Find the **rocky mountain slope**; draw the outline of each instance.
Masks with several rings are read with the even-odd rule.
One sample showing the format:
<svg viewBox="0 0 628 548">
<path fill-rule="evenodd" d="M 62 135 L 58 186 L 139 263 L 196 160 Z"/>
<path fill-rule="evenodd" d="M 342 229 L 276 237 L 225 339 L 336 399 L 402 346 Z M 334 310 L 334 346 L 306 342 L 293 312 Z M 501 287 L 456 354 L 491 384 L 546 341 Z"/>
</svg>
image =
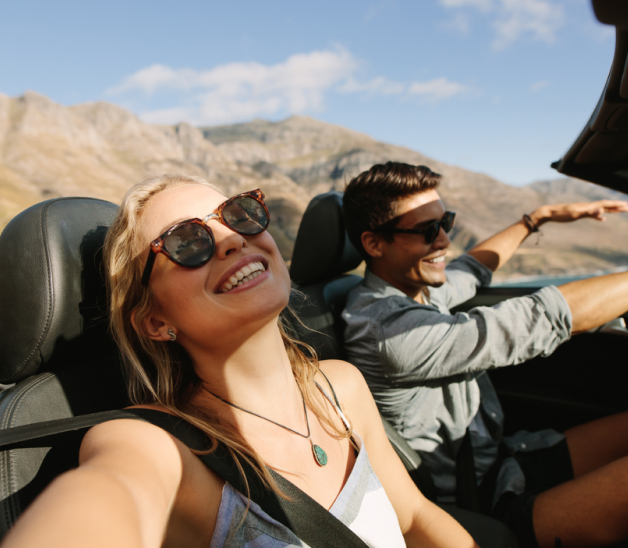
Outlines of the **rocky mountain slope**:
<svg viewBox="0 0 628 548">
<path fill-rule="evenodd" d="M 131 184 L 151 175 L 166 172 L 178 172 L 203 176 L 218 185 L 228 194 L 259 187 L 266 192 L 273 217 L 272 231 L 285 258 L 289 260 L 300 217 L 310 198 L 329 189 L 342 189 L 351 178 L 376 163 L 394 160 L 426 165 L 445 176 L 441 192 L 447 207 L 458 212 L 452 254 L 456 253 L 506 226 L 543 203 L 593 199 L 615 196 L 611 191 L 580 181 L 565 179 L 541 182 L 521 188 L 511 187 L 489 177 L 430 159 L 412 150 L 375 141 L 366 135 L 304 117 L 293 117 L 276 123 L 259 120 L 244 124 L 199 129 L 183 123 L 176 126 L 156 126 L 146 124 L 124 109 L 107 103 L 95 103 L 64 107 L 43 96 L 31 92 L 15 99 L 0 94 L 0 227 L 25 207 L 44 199 L 70 195 L 92 196 L 118 202 Z M 628 216 L 611 217 L 605 224 L 587 220 L 571 225 L 548 225 L 539 244 L 531 237 L 499 277 L 520 274 L 583 272 L 605 270 L 628 265 L 628 252 L 620 236 L 628 227 Z"/>
</svg>

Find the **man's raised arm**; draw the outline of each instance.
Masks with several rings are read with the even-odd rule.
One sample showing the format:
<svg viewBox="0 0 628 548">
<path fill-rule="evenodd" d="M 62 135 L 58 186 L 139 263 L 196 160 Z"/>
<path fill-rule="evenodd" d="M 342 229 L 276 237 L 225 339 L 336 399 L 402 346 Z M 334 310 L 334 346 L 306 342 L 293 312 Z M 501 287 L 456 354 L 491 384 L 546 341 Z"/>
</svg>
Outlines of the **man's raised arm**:
<svg viewBox="0 0 628 548">
<path fill-rule="evenodd" d="M 600 200 L 600 201 L 565 204 L 543 205 L 529 215 L 527 219 L 522 219 L 471 249 L 468 253 L 491 270 L 495 271 L 506 263 L 529 234 L 535 231 L 546 222 L 570 222 L 585 218 L 591 218 L 601 221 L 606 220 L 605 213 L 616 213 L 628 211 L 628 202 L 617 200 Z"/>
</svg>

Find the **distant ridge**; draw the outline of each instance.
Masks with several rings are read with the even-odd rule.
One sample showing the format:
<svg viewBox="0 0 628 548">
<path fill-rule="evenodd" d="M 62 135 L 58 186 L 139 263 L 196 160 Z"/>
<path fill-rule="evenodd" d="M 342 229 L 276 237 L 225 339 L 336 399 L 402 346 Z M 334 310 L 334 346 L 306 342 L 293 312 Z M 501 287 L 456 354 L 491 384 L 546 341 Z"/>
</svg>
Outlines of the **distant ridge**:
<svg viewBox="0 0 628 548">
<path fill-rule="evenodd" d="M 294 116 L 279 122 L 260 120 L 226 126 L 196 128 L 184 123 L 173 126 L 149 125 L 120 107 L 103 102 L 64 107 L 35 92 L 28 92 L 14 99 L 0 93 L 0 225 L 4 226 L 19 211 L 42 200 L 58 196 L 79 195 L 103 198 L 117 203 L 132 184 L 154 174 L 176 172 L 203 176 L 218 185 L 228 194 L 259 187 L 267 194 L 273 218 L 272 232 L 284 257 L 289 260 L 300 217 L 310 198 L 319 193 L 334 189 L 342 190 L 351 178 L 374 164 L 393 160 L 426 165 L 445 176 L 440 192 L 448 208 L 458 211 L 453 250 L 454 254 L 513 222 L 542 203 L 617 197 L 617 193 L 581 181 L 565 179 L 537 182 L 522 188 L 514 188 L 485 175 L 433 160 L 415 151 L 379 142 L 364 134 L 302 116 Z M 532 237 L 499 276 L 594 272 L 628 265 L 628 253 L 617 237 L 628 229 L 628 218 L 623 215 L 610 218 L 606 223 L 583 221 L 570 226 L 548 225 L 538 247 Z"/>
</svg>

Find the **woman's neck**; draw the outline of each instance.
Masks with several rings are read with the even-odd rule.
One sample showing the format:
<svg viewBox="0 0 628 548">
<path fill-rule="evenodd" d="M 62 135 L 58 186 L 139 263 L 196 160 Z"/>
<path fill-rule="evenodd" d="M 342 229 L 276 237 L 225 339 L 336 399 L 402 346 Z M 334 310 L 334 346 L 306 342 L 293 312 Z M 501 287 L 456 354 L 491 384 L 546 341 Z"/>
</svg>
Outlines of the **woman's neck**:
<svg viewBox="0 0 628 548">
<path fill-rule="evenodd" d="M 197 352 L 193 357 L 196 373 L 201 380 L 197 398 L 198 404 L 214 406 L 207 397 L 216 402 L 214 395 L 235 404 L 259 413 L 276 411 L 280 403 L 292 405 L 301 400 L 286 350 L 276 321 L 247 336 L 234 337 L 232 345 L 227 346 L 223 340 L 218 350 L 209 349 L 204 353 Z"/>
</svg>

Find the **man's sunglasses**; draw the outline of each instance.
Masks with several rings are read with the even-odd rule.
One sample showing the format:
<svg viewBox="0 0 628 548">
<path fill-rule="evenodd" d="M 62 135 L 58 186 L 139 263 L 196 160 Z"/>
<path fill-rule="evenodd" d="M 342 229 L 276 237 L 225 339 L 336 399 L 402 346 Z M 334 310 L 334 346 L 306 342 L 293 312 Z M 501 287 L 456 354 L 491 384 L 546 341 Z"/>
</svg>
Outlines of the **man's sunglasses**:
<svg viewBox="0 0 628 548">
<path fill-rule="evenodd" d="M 449 233 L 453 226 L 455 217 L 455 212 L 447 211 L 440 220 L 433 221 L 423 228 L 417 229 L 406 229 L 390 227 L 380 227 L 379 231 L 391 234 L 423 234 L 427 244 L 433 243 L 437 238 L 441 228 L 447 233 Z"/>
<path fill-rule="evenodd" d="M 149 255 L 140 283 L 145 286 L 148 284 L 157 254 L 164 253 L 170 260 L 179 265 L 190 268 L 196 268 L 205 264 L 212 258 L 216 247 L 213 233 L 207 224 L 211 219 L 215 219 L 238 234 L 249 236 L 260 234 L 267 229 L 270 219 L 270 214 L 264 202 L 264 193 L 259 189 L 237 195 L 228 199 L 203 219 L 196 218 L 187 220 L 177 223 L 157 238 L 151 242 Z"/>
</svg>

